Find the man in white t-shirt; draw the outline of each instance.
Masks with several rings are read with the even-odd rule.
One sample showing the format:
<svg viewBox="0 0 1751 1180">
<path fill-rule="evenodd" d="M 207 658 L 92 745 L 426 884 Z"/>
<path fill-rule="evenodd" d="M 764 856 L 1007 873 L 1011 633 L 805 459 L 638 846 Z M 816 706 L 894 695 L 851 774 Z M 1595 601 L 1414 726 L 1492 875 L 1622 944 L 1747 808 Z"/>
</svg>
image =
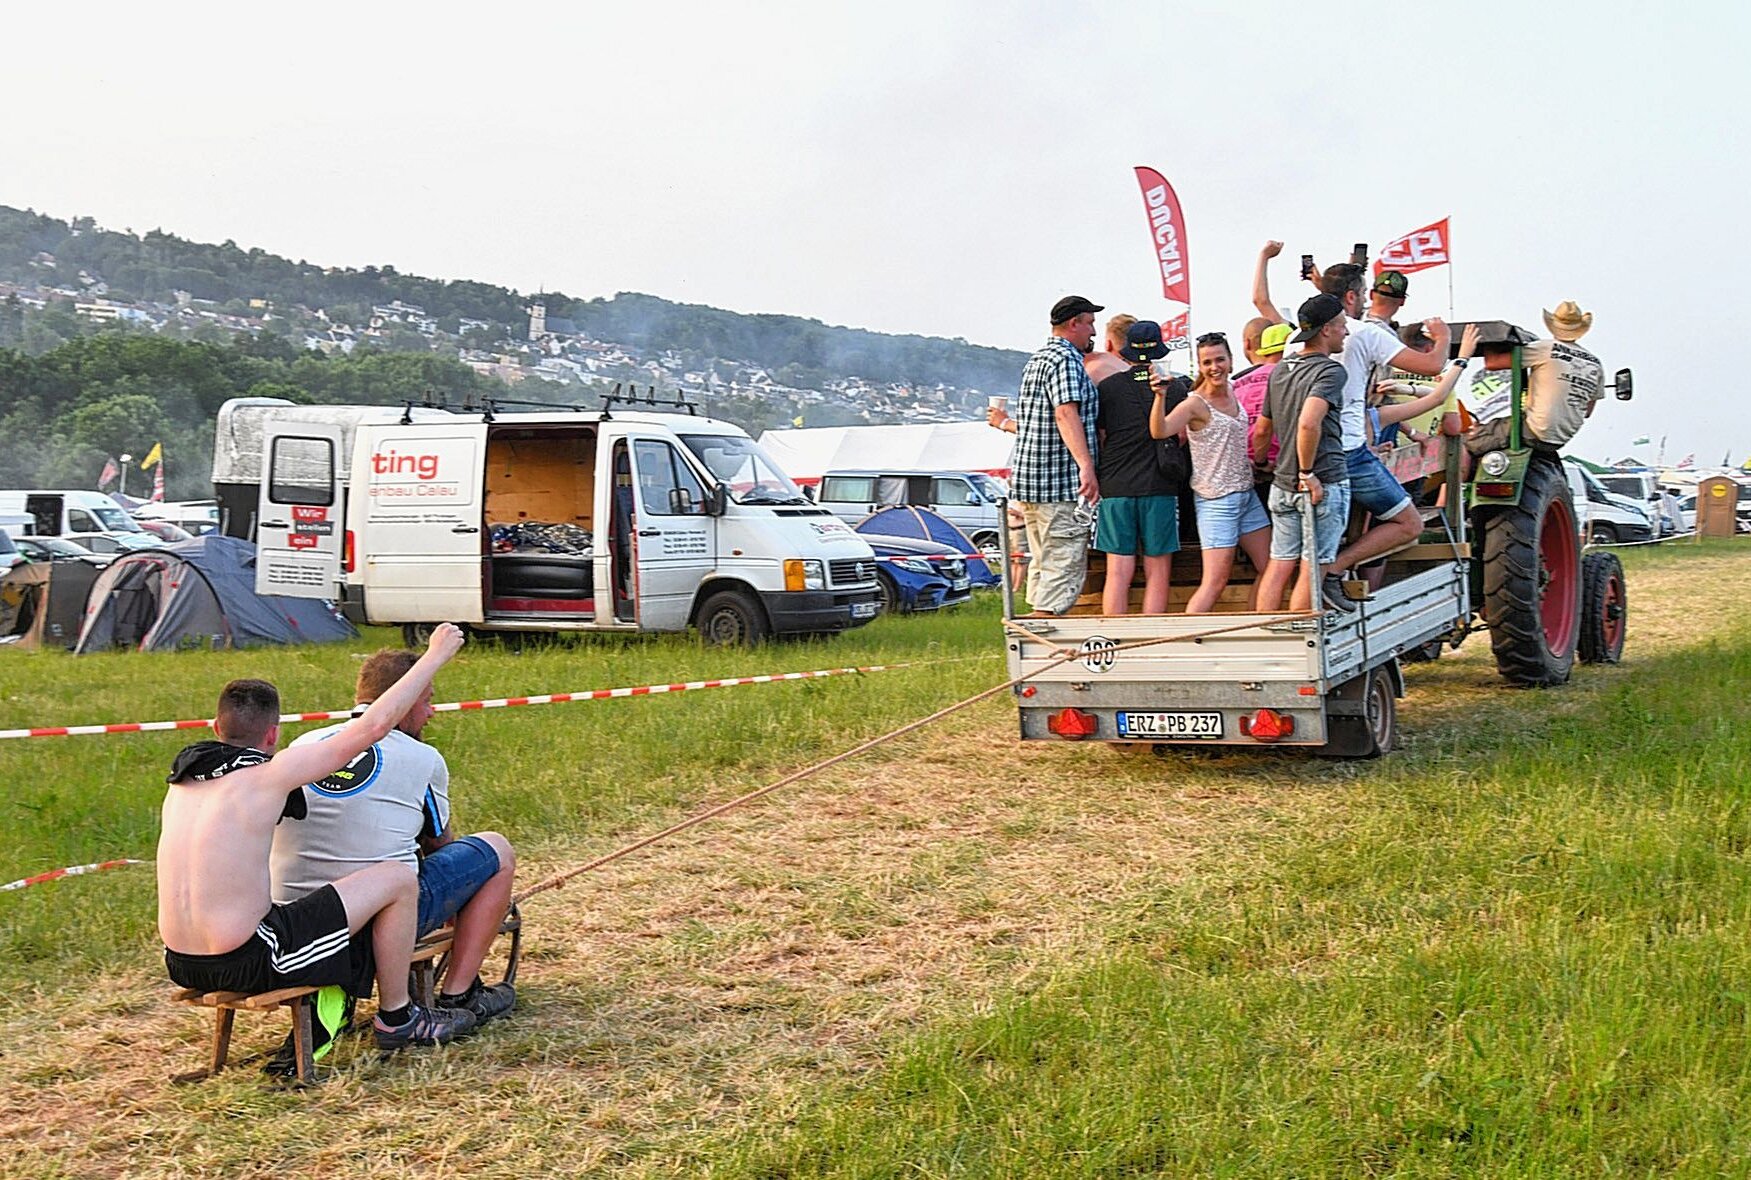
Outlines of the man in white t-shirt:
<svg viewBox="0 0 1751 1180">
<path fill-rule="evenodd" d="M 1436 376 L 1446 365 L 1451 332 L 1438 317 L 1423 322 L 1434 346 L 1426 352 L 1407 347 L 1389 325 L 1408 294 L 1408 281 L 1401 272 L 1382 271 L 1367 297 L 1364 269 L 1352 263 L 1330 265 L 1319 276 L 1323 291 L 1339 298 L 1352 322 L 1341 359 L 1347 373 L 1340 418 L 1353 504 L 1368 512 L 1374 523 L 1356 540 L 1339 551 L 1332 565 L 1333 572 L 1350 571 L 1357 565 L 1414 541 L 1421 533 L 1421 519 L 1401 485 L 1369 447 L 1366 421 L 1367 403 L 1379 379 L 1394 369 L 1422 376 Z"/>
</svg>

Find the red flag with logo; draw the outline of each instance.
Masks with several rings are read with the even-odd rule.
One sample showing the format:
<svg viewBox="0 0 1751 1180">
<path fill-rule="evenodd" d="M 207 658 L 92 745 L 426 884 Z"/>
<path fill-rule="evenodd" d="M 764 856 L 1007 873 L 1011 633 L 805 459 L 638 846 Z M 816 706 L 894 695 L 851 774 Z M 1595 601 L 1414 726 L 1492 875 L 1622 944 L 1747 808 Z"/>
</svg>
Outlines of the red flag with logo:
<svg viewBox="0 0 1751 1180">
<path fill-rule="evenodd" d="M 162 461 L 155 465 L 153 491 L 150 499 L 155 502 L 163 502 L 165 497 L 164 474 L 164 465 Z"/>
<path fill-rule="evenodd" d="M 120 470 L 114 458 L 107 458 L 98 480 L 98 490 L 106 490 L 108 485 L 118 477 Z"/>
<path fill-rule="evenodd" d="M 1374 262 L 1373 270 L 1375 275 L 1387 270 L 1410 273 L 1450 263 L 1449 217 L 1413 231 L 1387 244 Z"/>
<path fill-rule="evenodd" d="M 1189 276 L 1186 258 L 1184 221 L 1179 201 L 1171 186 L 1156 170 L 1139 166 L 1134 170 L 1142 192 L 1165 299 L 1190 305 Z"/>
</svg>

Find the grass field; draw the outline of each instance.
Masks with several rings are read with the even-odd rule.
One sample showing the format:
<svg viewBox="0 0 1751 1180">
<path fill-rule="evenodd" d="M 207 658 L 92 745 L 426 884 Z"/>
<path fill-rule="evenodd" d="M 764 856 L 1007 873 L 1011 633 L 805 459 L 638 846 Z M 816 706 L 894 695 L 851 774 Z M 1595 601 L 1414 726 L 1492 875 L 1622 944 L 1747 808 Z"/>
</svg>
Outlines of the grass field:
<svg viewBox="0 0 1751 1180">
<path fill-rule="evenodd" d="M 1628 553 L 1632 613 L 1626 661 L 1545 693 L 1501 687 L 1483 641 L 1409 674 L 1398 755 L 1366 765 L 1240 754 L 1200 758 L 1014 742 L 1012 708 L 997 700 L 530 902 L 519 1013 L 460 1046 L 386 1061 L 351 1043 L 317 1092 L 281 1090 L 246 1068 L 191 1088 L 164 1079 L 199 1062 L 206 1022 L 165 1002 L 146 866 L 0 894 L 0 1175 L 610 1174 L 635 1176 L 1726 1175 L 1751 1173 L 1742 1109 L 1751 1108 L 1751 700 L 1751 548 L 1725 544 Z M 439 700 L 915 659 L 949 663 L 858 678 L 440 717 L 432 735 L 450 757 L 460 821 L 510 834 L 532 881 L 1002 679 L 992 603 L 951 617 L 884 620 L 839 642 L 723 654 L 678 639 L 468 652 L 440 679 Z M 0 742 L 0 880 L 78 861 L 152 854 L 162 769 L 187 736 L 168 734 Z M 0 726 L 203 716 L 225 678 L 262 673 L 281 683 L 289 710 L 341 707 L 359 654 L 388 635 L 345 649 L 80 659 L 9 652 L 0 662 Z M 284 1033 L 281 1018 L 241 1017 L 236 1053 L 268 1048 Z"/>
</svg>

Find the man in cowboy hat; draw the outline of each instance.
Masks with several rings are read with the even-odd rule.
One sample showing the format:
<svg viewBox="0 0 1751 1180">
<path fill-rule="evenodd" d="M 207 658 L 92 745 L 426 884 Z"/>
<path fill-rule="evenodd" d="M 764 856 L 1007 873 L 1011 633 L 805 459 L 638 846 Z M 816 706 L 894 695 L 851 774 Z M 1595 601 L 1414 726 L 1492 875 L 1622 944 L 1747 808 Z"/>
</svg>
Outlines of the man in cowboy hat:
<svg viewBox="0 0 1751 1180">
<path fill-rule="evenodd" d="M 1584 312 L 1572 301 L 1562 301 L 1554 311 L 1544 310 L 1544 321 L 1554 340 L 1538 340 L 1522 347 L 1522 360 L 1527 372 L 1527 386 L 1523 404 L 1523 441 L 1526 446 L 1554 451 L 1574 437 L 1604 391 L 1604 372 L 1598 357 L 1575 342 L 1590 329 L 1593 314 Z M 1476 424 L 1466 438 L 1466 448 L 1476 455 L 1507 447 L 1510 440 L 1511 391 L 1505 388 L 1479 406 Z M 1486 369 L 1506 369 L 1512 365 L 1508 350 L 1492 350 L 1486 357 Z"/>
</svg>

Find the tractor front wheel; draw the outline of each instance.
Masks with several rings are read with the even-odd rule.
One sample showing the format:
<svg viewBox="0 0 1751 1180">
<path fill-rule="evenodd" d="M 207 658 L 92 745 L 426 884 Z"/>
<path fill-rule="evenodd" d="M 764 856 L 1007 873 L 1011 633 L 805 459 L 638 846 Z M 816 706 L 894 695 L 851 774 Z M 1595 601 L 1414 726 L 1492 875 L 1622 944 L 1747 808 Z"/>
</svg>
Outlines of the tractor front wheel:
<svg viewBox="0 0 1751 1180">
<path fill-rule="evenodd" d="M 1581 618 L 1580 538 L 1568 483 L 1558 462 L 1536 455 L 1526 470 L 1519 504 L 1480 513 L 1484 557 L 1482 609 L 1500 675 L 1521 686 L 1550 686 L 1566 682 L 1573 666 Z"/>
<path fill-rule="evenodd" d="M 1622 564 L 1615 553 L 1593 552 L 1585 555 L 1582 564 L 1582 607 L 1577 654 L 1582 662 L 1615 664 L 1620 661 L 1626 637 L 1627 619 L 1627 594 Z"/>
</svg>

